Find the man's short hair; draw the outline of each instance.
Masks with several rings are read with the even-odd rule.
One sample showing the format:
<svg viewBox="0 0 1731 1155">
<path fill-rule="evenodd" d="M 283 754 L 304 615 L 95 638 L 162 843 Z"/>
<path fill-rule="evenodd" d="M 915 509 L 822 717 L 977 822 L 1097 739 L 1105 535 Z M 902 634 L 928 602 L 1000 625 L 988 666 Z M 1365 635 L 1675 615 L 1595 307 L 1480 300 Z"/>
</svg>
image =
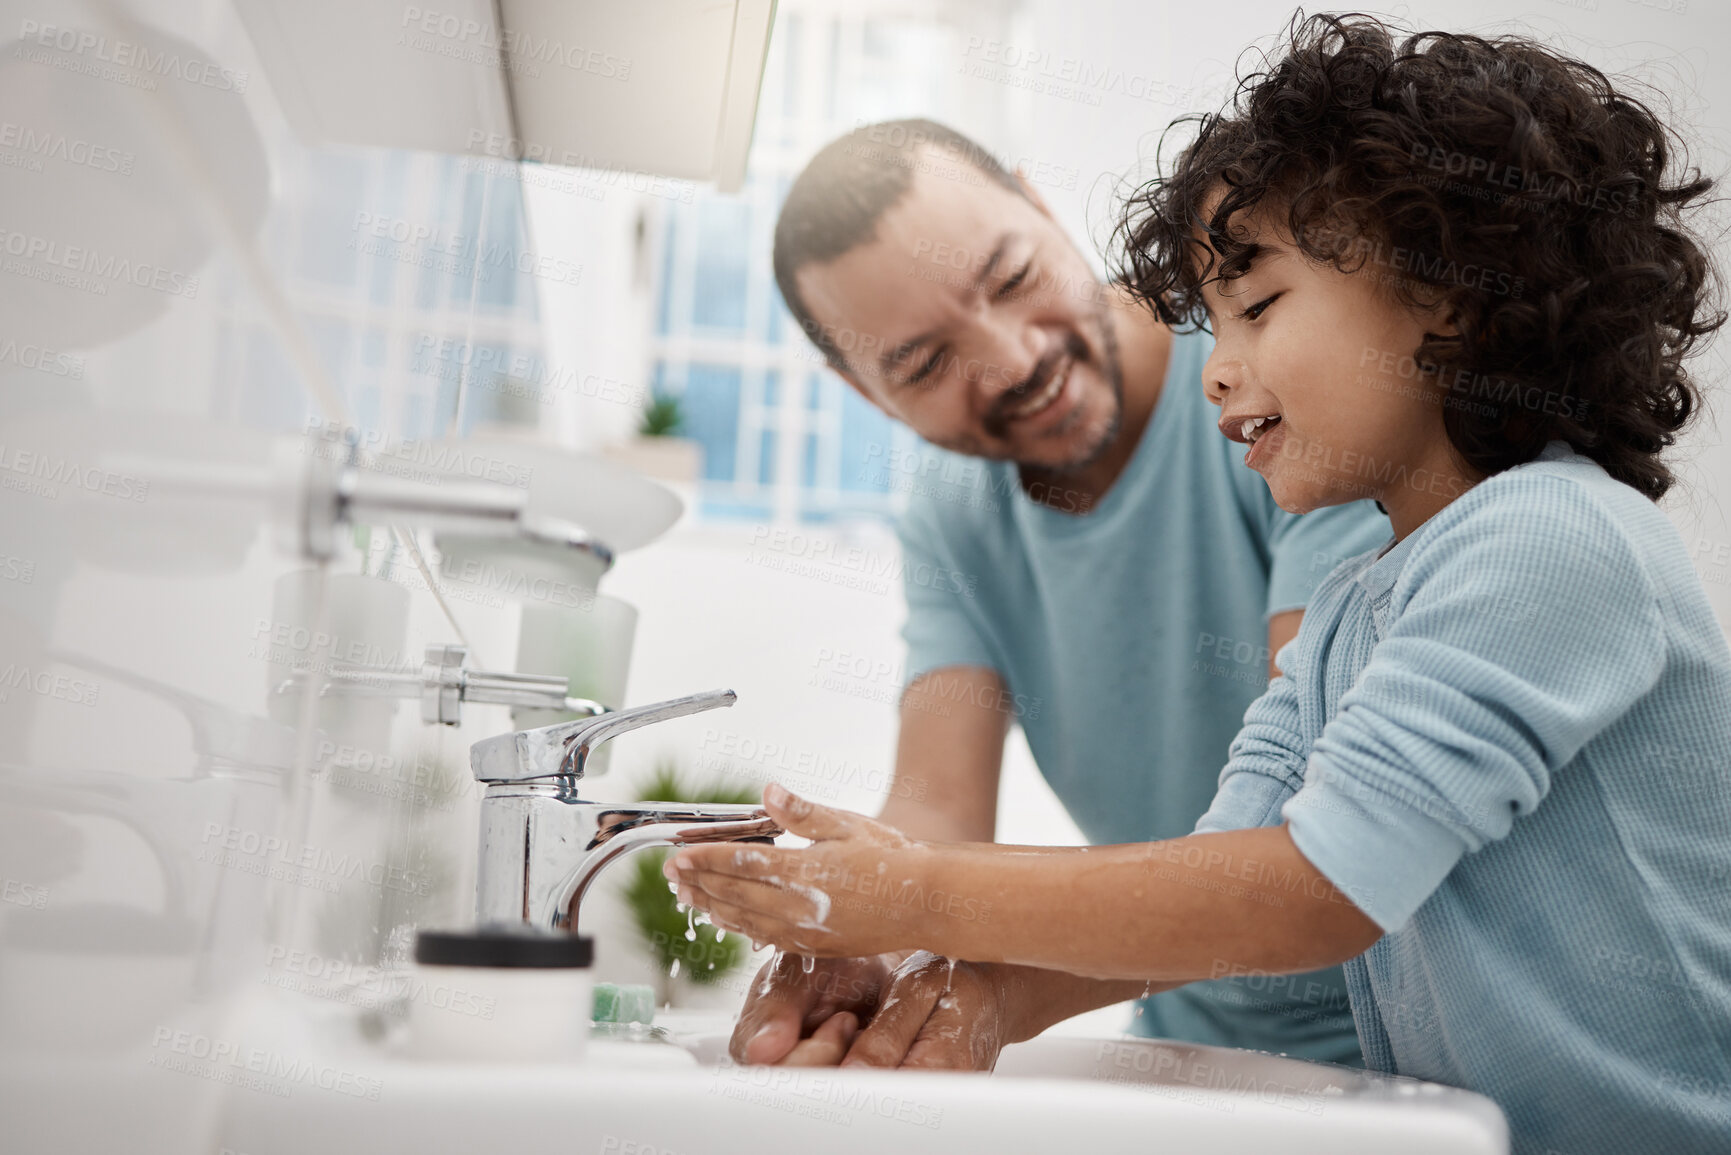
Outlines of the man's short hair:
<svg viewBox="0 0 1731 1155">
<path fill-rule="evenodd" d="M 822 332 L 799 293 L 795 277 L 806 265 L 833 260 L 874 237 L 879 220 L 908 192 L 915 172 L 925 167 L 956 180 L 971 174 L 1025 196 L 1020 183 L 984 147 L 952 129 L 927 119 L 899 119 L 857 128 L 819 151 L 792 185 L 782 207 L 775 230 L 773 264 L 777 284 L 790 313 L 834 368 L 845 364 L 834 334 Z"/>
</svg>

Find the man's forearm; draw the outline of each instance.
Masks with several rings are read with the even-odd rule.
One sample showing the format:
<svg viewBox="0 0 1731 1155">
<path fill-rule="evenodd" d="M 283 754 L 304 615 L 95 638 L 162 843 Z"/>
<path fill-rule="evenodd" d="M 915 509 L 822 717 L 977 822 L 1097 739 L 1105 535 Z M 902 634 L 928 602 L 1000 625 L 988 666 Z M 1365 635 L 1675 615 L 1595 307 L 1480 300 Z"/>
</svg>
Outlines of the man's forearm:
<svg viewBox="0 0 1731 1155">
<path fill-rule="evenodd" d="M 1004 681 L 995 671 L 982 667 L 956 666 L 930 672 L 916 679 L 906 690 L 901 705 L 894 778 L 879 820 L 915 838 L 936 841 L 990 842 L 994 837 L 998 786 L 1009 715 L 977 703 L 999 701 L 1004 695 Z"/>
<path fill-rule="evenodd" d="M 1213 977 L 1232 967 L 1288 973 L 1332 965 L 1363 952 L 1382 932 L 1301 855 L 1283 826 L 1193 836 L 1168 842 L 1073 849 L 1000 847 L 956 844 L 925 847 L 912 859 L 922 896 L 919 921 L 908 930 L 919 946 L 953 957 L 1020 965 L 1111 979 L 1137 979 L 1173 984 Z"/>
</svg>

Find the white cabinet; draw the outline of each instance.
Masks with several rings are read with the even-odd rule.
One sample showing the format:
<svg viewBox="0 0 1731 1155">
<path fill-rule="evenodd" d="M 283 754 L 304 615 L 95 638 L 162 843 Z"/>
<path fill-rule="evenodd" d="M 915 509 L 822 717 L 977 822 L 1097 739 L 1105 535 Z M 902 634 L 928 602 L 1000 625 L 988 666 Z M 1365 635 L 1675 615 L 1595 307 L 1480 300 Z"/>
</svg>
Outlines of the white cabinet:
<svg viewBox="0 0 1731 1155">
<path fill-rule="evenodd" d="M 724 190 L 736 189 L 743 179 L 775 0 L 436 0 L 406 5 L 399 0 L 234 0 L 294 129 L 310 142 L 422 149 L 716 181 Z"/>
</svg>

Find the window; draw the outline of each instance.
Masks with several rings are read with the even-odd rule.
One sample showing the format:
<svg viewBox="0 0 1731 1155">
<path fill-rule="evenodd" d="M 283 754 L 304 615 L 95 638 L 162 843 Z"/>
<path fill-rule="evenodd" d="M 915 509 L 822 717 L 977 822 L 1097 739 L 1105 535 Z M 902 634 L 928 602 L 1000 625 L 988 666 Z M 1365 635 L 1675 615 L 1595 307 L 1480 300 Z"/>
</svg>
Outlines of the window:
<svg viewBox="0 0 1731 1155">
<path fill-rule="evenodd" d="M 774 223 L 786 191 L 812 154 L 857 124 L 903 116 L 948 117 L 962 109 L 953 78 L 965 38 L 1004 13 L 999 5 L 951 6 L 942 17 L 926 6 L 807 4 L 795 0 L 781 4 L 771 43 L 745 186 L 733 197 L 700 188 L 691 203 L 670 205 L 663 230 L 651 379 L 657 392 L 680 397 L 686 434 L 703 444 L 705 463 L 698 513 L 704 517 L 819 521 L 842 516 L 890 514 L 898 500 L 880 463 L 890 448 L 913 444 L 914 435 L 878 412 L 829 370 L 788 314 L 774 283 L 771 260 Z M 953 20 L 965 13 L 966 30 Z"/>
</svg>

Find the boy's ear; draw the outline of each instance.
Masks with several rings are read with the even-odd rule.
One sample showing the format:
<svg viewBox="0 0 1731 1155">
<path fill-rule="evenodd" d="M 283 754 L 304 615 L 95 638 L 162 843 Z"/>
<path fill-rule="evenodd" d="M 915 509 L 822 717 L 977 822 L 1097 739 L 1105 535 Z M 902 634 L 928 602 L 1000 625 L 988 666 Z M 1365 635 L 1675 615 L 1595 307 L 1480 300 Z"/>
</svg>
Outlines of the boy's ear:
<svg viewBox="0 0 1731 1155">
<path fill-rule="evenodd" d="M 1461 334 L 1455 312 L 1444 300 L 1439 300 L 1424 309 L 1425 328 L 1428 333 L 1440 337 L 1457 337 Z"/>
</svg>

